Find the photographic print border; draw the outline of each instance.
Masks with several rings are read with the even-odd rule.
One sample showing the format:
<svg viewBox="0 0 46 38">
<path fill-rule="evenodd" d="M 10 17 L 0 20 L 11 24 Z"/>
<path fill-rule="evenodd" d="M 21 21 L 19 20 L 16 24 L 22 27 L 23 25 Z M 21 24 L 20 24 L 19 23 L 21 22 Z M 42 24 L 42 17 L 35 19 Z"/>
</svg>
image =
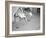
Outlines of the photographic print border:
<svg viewBox="0 0 46 38">
<path fill-rule="evenodd" d="M 41 3 L 29 2 L 25 2 L 13 1 L 6 1 L 5 4 L 5 37 L 13 37 L 24 36 L 31 36 L 40 35 L 44 35 L 45 33 L 45 3 Z M 33 33 L 21 34 L 9 34 L 9 8 L 10 6 L 8 5 L 13 4 L 18 4 L 16 3 L 23 4 L 34 5 L 42 5 L 43 7 L 43 33 Z"/>
</svg>

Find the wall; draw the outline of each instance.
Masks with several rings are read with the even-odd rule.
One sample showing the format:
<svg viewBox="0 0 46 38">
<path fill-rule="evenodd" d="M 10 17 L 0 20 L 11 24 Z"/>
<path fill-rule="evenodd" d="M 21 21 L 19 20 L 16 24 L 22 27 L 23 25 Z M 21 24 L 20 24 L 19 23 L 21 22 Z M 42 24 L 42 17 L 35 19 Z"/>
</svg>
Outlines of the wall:
<svg viewBox="0 0 46 38">
<path fill-rule="evenodd" d="M 5 9 L 5 0 L 0 0 L 0 38 L 4 38 L 5 35 L 5 10 L 4 9 Z M 46 26 L 45 26 L 45 35 L 40 35 L 40 36 L 26 36 L 26 37 L 16 37 L 16 38 L 46 38 Z M 46 0 L 16 0 L 16 1 L 24 1 L 24 2 L 27 2 L 28 1 L 28 2 L 41 2 L 41 3 L 43 2 L 46 3 Z M 12 0 L 12 1 L 15 1 L 15 0 Z M 46 13 L 45 13 L 45 16 L 46 16 Z M 13 37 L 10 37 L 13 38 Z M 45 5 L 46 6 L 46 4 Z M 46 9 L 46 7 L 45 8 Z M 46 20 L 45 21 L 46 22 Z M 7 0 L 6 0 L 7 1 Z M 46 12 L 46 11 L 45 11 Z M 46 19 L 46 18 L 45 19 Z M 45 25 L 46 25 L 46 24 Z M 15 38 L 15 37 L 14 37 Z"/>
<path fill-rule="evenodd" d="M 33 13 L 37 13 L 37 9 L 35 8 L 33 8 L 32 11 Z"/>
</svg>

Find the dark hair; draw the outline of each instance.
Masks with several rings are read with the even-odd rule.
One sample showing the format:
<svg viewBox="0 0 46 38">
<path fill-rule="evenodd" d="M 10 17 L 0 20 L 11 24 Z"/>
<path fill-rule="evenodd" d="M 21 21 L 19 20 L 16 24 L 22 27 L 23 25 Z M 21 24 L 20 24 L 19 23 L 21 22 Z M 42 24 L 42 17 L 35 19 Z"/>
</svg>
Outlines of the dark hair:
<svg viewBox="0 0 46 38">
<path fill-rule="evenodd" d="M 23 8 L 23 11 L 30 12 L 32 10 L 29 8 Z"/>
</svg>

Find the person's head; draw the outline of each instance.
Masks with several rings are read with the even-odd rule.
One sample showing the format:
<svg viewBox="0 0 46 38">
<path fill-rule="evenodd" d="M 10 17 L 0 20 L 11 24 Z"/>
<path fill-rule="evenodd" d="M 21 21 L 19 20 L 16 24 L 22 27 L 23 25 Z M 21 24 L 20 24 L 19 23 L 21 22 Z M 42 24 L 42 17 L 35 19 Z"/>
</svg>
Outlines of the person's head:
<svg viewBox="0 0 46 38">
<path fill-rule="evenodd" d="M 28 8 L 23 8 L 23 12 L 27 12 L 27 13 L 31 12 L 31 10 L 28 6 Z"/>
</svg>

